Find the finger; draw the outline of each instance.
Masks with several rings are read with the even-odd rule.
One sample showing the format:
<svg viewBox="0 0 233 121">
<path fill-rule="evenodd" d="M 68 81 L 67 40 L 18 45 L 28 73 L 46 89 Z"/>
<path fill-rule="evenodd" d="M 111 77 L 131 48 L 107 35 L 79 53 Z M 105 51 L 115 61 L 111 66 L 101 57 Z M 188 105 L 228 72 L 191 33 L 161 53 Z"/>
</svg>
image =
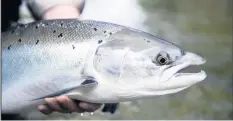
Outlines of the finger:
<svg viewBox="0 0 233 121">
<path fill-rule="evenodd" d="M 88 112 L 93 112 L 99 108 L 100 108 L 101 104 L 90 103 L 86 102 L 80 102 L 79 105 L 80 107 Z"/>
<path fill-rule="evenodd" d="M 59 96 L 57 97 L 56 98 L 56 99 L 61 108 L 61 113 L 71 113 L 72 111 L 72 109 L 69 109 L 67 102 L 65 98 L 67 97 L 63 96 Z"/>
<path fill-rule="evenodd" d="M 46 115 L 47 115 L 52 113 L 52 110 L 49 106 L 45 105 L 38 105 L 37 108 L 40 112 Z"/>
<path fill-rule="evenodd" d="M 76 111 L 76 112 L 81 113 L 82 113 L 86 111 L 79 106 L 80 101 L 76 100 L 72 100 L 73 103 L 78 107 Z"/>
<path fill-rule="evenodd" d="M 45 100 L 48 104 L 48 107 L 49 105 L 51 109 L 58 112 L 61 112 L 61 108 L 56 99 L 57 98 L 45 98 Z"/>
<path fill-rule="evenodd" d="M 73 100 L 66 96 L 60 96 L 56 98 L 57 100 L 61 105 L 63 107 L 69 111 L 70 113 L 73 112 L 77 112 L 80 113 L 85 111 L 83 110 L 77 106 L 75 102 Z"/>
</svg>

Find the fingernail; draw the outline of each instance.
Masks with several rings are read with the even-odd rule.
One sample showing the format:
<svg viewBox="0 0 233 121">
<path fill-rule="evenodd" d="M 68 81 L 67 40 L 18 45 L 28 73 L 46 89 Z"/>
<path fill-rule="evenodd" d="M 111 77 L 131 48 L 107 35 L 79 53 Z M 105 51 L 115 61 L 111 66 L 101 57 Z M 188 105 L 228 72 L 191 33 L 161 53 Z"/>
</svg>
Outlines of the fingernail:
<svg viewBox="0 0 233 121">
<path fill-rule="evenodd" d="M 85 110 L 89 108 L 89 105 L 88 104 L 84 102 L 80 102 L 79 105 L 82 109 L 86 109 Z"/>
<path fill-rule="evenodd" d="M 40 112 L 46 115 L 50 114 L 51 112 L 51 110 L 47 108 L 47 110 L 45 105 L 38 105 L 37 108 Z"/>
<path fill-rule="evenodd" d="M 43 105 L 39 105 L 38 104 L 37 109 L 41 111 L 42 109 L 43 111 Z"/>
</svg>

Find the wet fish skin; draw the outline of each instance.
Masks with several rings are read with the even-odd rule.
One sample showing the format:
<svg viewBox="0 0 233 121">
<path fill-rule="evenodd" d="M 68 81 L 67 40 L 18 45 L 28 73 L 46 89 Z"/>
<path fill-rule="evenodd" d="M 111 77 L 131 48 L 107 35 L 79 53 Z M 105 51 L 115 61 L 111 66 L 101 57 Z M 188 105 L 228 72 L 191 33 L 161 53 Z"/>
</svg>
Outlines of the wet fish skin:
<svg viewBox="0 0 233 121">
<path fill-rule="evenodd" d="M 38 104 L 44 103 L 43 98 L 47 96 L 67 95 L 71 98 L 96 103 L 115 103 L 140 99 L 179 92 L 200 81 L 204 80 L 206 76 L 204 72 L 193 74 L 181 74 L 177 73 L 180 69 L 185 68 L 191 65 L 199 65 L 205 63 L 204 58 L 190 52 L 186 52 L 174 44 L 138 30 L 114 24 L 95 21 L 80 21 L 72 19 L 64 20 L 46 20 L 34 22 L 26 25 L 19 26 L 2 34 L 2 86 L 3 90 L 2 99 L 2 111 L 6 113 L 21 113 L 19 110 L 33 108 Z M 169 63 L 165 65 L 161 65 L 155 61 L 162 51 L 168 54 Z M 86 81 L 91 78 L 93 81 Z"/>
<path fill-rule="evenodd" d="M 3 107 L 10 107 L 7 104 L 11 105 L 11 101 L 16 102 L 14 98 L 21 98 L 17 101 L 28 101 L 28 99 L 32 99 L 46 95 L 43 91 L 41 93 L 25 92 L 23 91 L 30 91 L 31 88 L 28 85 L 27 89 L 19 89 L 22 84 L 27 84 L 35 85 L 31 87 L 40 90 L 46 87 L 49 83 L 45 82 L 45 87 L 41 87 L 43 83 L 42 80 L 51 77 L 54 81 L 59 80 L 62 82 L 52 82 L 53 85 L 49 85 L 54 89 L 48 89 L 47 93 L 54 93 L 53 91 L 63 90 L 63 87 L 59 87 L 61 83 L 62 85 L 64 80 L 68 80 L 67 82 L 70 83 L 66 88 L 81 84 L 80 83 L 84 80 L 76 80 L 80 78 L 75 75 L 72 79 L 72 77 L 68 77 L 62 72 L 67 71 L 73 73 L 69 70 L 76 69 L 77 71 L 77 75 L 80 76 L 79 73 L 82 64 L 85 59 L 85 55 L 89 46 L 86 44 L 90 41 L 95 41 L 97 44 L 101 40 L 106 38 L 109 35 L 121 29 L 121 27 L 115 27 L 111 25 L 102 26 L 102 31 L 98 30 L 95 26 L 91 26 L 83 23 L 80 21 L 72 19 L 74 20 L 59 20 L 41 21 L 35 22 L 25 25 L 20 25 L 7 31 L 2 34 L 2 55 L 3 61 L 2 70 L 3 103 Z M 16 93 L 17 89 L 22 90 Z M 66 70 L 62 70 L 60 69 L 66 68 Z M 25 99 L 20 97 L 25 96 Z M 31 83 L 32 80 L 36 82 Z M 61 76 L 56 75 L 59 73 Z M 64 45 L 64 48 L 60 47 Z M 73 80 L 73 82 L 69 81 L 70 80 Z"/>
</svg>

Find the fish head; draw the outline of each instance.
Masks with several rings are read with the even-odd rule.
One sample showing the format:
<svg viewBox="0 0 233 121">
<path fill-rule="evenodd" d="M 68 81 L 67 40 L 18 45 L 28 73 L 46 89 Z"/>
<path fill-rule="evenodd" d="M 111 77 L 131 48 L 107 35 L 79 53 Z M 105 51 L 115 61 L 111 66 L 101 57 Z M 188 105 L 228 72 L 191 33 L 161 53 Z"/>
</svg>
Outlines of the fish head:
<svg viewBox="0 0 233 121">
<path fill-rule="evenodd" d="M 124 29 L 120 31 L 115 33 L 110 37 L 108 38 L 108 42 L 100 46 L 97 52 L 95 60 L 95 68 L 97 69 L 99 74 L 107 80 L 112 81 L 113 83 L 121 85 L 122 88 L 126 88 L 135 91 L 144 95 L 161 95 L 173 93 L 180 91 L 205 79 L 206 75 L 204 71 L 201 71 L 197 73 L 180 73 L 180 71 L 190 66 L 195 65 L 200 65 L 205 63 L 206 61 L 204 58 L 197 54 L 191 52 L 187 52 L 182 49 L 176 45 L 172 43 L 158 38 L 154 36 L 147 33 L 136 30 Z"/>
</svg>

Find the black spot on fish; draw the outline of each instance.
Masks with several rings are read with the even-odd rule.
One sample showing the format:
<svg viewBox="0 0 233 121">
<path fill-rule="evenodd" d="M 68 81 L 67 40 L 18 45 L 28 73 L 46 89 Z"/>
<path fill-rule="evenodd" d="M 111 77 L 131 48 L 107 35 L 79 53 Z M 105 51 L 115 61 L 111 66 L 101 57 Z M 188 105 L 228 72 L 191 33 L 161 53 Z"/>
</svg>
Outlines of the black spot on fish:
<svg viewBox="0 0 233 121">
<path fill-rule="evenodd" d="M 112 35 L 112 32 L 110 32 L 109 35 Z"/>
<path fill-rule="evenodd" d="M 94 31 L 97 31 L 97 28 L 94 28 Z"/>
<path fill-rule="evenodd" d="M 38 25 L 36 25 L 36 29 L 38 29 Z"/>
<path fill-rule="evenodd" d="M 36 43 L 37 45 L 39 42 L 39 40 L 37 40 Z"/>
<path fill-rule="evenodd" d="M 15 31 L 13 30 L 11 31 L 12 35 Z"/>
<path fill-rule="evenodd" d="M 46 23 L 44 24 L 47 26 L 50 24 Z"/>
<path fill-rule="evenodd" d="M 21 38 L 20 40 L 19 38 L 18 42 L 22 42 Z"/>
<path fill-rule="evenodd" d="M 73 45 L 72 44 L 72 48 L 75 49 L 75 46 Z"/>
<path fill-rule="evenodd" d="M 8 50 L 10 50 L 11 46 L 10 44 L 8 47 Z"/>
<path fill-rule="evenodd" d="M 108 32 L 106 31 L 105 29 L 104 33 Z"/>
<path fill-rule="evenodd" d="M 58 37 L 62 37 L 63 35 L 61 32 L 58 36 Z"/>
<path fill-rule="evenodd" d="M 53 33 L 56 33 L 56 30 L 54 30 Z"/>
<path fill-rule="evenodd" d="M 63 26 L 63 23 L 61 23 L 60 26 Z"/>
<path fill-rule="evenodd" d="M 150 41 L 145 39 L 144 37 L 145 42 L 146 40 L 148 44 L 149 42 L 150 44 Z"/>
<path fill-rule="evenodd" d="M 98 44 L 102 43 L 103 41 L 102 40 L 98 40 Z"/>
<path fill-rule="evenodd" d="M 184 55 L 185 55 L 185 53 L 182 49 L 181 51 L 181 54 Z"/>
</svg>

